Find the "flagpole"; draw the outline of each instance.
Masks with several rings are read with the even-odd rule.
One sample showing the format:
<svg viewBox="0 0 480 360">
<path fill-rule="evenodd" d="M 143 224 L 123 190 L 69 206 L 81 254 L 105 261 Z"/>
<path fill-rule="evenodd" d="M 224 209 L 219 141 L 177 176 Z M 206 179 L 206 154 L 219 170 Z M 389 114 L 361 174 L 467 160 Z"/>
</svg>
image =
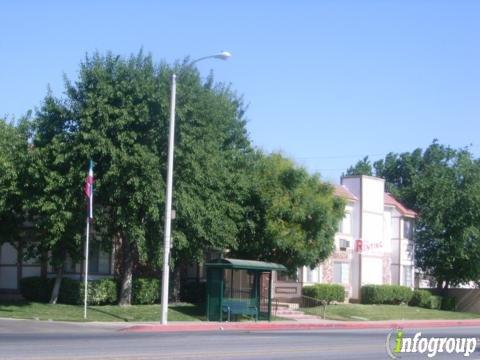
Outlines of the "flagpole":
<svg viewBox="0 0 480 360">
<path fill-rule="evenodd" d="M 88 207 L 86 223 L 86 232 L 85 255 L 85 264 L 84 291 L 84 319 L 87 319 L 87 313 L 88 291 L 88 279 L 89 257 L 89 247 L 90 227 L 90 223 L 93 218 L 93 162 L 91 159 L 89 162 L 89 169 L 86 181 L 85 182 L 85 187 L 84 191 L 88 197 Z"/>
<path fill-rule="evenodd" d="M 89 253 L 89 235 L 90 220 L 89 216 L 87 216 L 86 225 L 86 234 L 85 255 L 85 267 L 84 272 L 85 270 L 84 283 L 84 319 L 87 319 L 87 305 L 88 287 L 88 283 Z"/>
</svg>

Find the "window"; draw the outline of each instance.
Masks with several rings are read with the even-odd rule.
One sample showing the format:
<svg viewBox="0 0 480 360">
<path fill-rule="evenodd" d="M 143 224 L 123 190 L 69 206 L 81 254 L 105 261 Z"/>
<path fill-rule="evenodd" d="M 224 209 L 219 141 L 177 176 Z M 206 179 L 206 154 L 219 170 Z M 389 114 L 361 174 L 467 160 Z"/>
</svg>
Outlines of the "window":
<svg viewBox="0 0 480 360">
<path fill-rule="evenodd" d="M 349 247 L 350 249 L 350 241 L 349 241 L 345 239 L 339 239 L 339 247 L 341 251 L 346 251 Z"/>
<path fill-rule="evenodd" d="M 338 284 L 348 284 L 349 282 L 349 264 L 347 263 L 339 262 L 335 262 L 334 265 L 334 282 Z"/>
<path fill-rule="evenodd" d="M 307 267 L 306 278 L 306 282 L 311 282 L 315 283 L 320 281 L 320 267 L 318 266 L 313 269 L 312 269 L 309 267 Z"/>
<path fill-rule="evenodd" d="M 341 232 L 344 234 L 351 234 L 352 232 L 352 221 L 351 214 L 347 212 L 344 217 L 342 221 L 342 225 Z"/>
<path fill-rule="evenodd" d="M 411 220 L 408 220 L 404 219 L 404 232 L 403 237 L 406 239 L 412 240 L 413 238 L 413 225 Z"/>
<path fill-rule="evenodd" d="M 89 250 L 89 259 L 88 270 L 89 274 L 98 274 L 109 275 L 111 272 L 111 258 L 110 253 L 101 250 L 93 243 Z M 64 264 L 64 273 L 77 273 L 81 271 L 79 265 L 71 259 L 71 257 L 67 255 Z"/>
<path fill-rule="evenodd" d="M 90 248 L 89 263 L 89 273 L 94 274 L 110 274 L 110 264 L 111 260 L 110 258 L 110 254 L 95 247 Z"/>
<path fill-rule="evenodd" d="M 412 266 L 403 266 L 403 280 L 402 284 L 403 286 L 412 287 Z"/>
</svg>

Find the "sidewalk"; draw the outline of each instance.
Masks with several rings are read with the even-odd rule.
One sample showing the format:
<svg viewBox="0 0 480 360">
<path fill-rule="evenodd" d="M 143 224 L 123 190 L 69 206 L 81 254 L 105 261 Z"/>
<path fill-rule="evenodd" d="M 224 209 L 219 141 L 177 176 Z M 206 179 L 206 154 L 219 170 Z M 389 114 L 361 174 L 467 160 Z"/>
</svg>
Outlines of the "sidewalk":
<svg viewBox="0 0 480 360">
<path fill-rule="evenodd" d="M 133 332 L 187 332 L 230 331 L 266 331 L 289 330 L 324 330 L 374 329 L 397 329 L 447 327 L 467 327 L 469 326 L 480 327 L 480 319 L 474 319 L 470 320 L 401 320 L 379 321 L 341 321 L 325 320 L 293 321 L 253 322 L 171 322 L 166 325 L 158 324 L 140 324 L 120 329 L 120 331 Z"/>
</svg>

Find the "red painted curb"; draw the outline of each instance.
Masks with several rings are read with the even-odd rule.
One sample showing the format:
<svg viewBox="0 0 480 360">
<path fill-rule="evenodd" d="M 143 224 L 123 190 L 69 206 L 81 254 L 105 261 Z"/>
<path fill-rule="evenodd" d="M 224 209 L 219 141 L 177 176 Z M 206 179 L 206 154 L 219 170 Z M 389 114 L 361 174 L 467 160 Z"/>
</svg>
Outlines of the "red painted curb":
<svg viewBox="0 0 480 360">
<path fill-rule="evenodd" d="M 145 325 L 138 325 L 126 328 L 120 329 L 120 331 L 133 332 L 180 332 L 235 331 L 258 331 L 295 330 L 348 329 L 394 329 L 398 328 L 449 327 L 476 326 L 480 326 L 480 318 L 473 320 L 436 320 L 394 321 L 363 321 L 350 322 L 334 321 L 322 323 L 256 323 L 227 323 L 171 324 L 163 325 L 159 324 Z"/>
</svg>

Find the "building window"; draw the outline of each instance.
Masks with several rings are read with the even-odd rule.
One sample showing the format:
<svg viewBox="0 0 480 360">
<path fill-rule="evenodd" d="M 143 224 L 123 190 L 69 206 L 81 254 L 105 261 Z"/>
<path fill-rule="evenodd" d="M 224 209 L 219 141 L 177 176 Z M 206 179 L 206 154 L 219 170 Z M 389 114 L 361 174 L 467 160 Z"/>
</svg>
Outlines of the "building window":
<svg viewBox="0 0 480 360">
<path fill-rule="evenodd" d="M 412 287 L 412 273 L 413 267 L 411 266 L 403 266 L 403 282 L 402 284 L 403 286 Z"/>
<path fill-rule="evenodd" d="M 306 276 L 306 282 L 312 283 L 316 283 L 320 281 L 320 266 L 318 266 L 313 269 L 312 269 L 309 267 L 307 267 Z"/>
<path fill-rule="evenodd" d="M 94 274 L 103 274 L 105 275 L 110 274 L 110 270 L 111 260 L 110 253 L 101 250 L 97 247 L 93 247 L 90 251 L 89 262 L 89 273 Z"/>
<path fill-rule="evenodd" d="M 111 258 L 110 253 L 101 250 L 93 243 L 89 250 L 89 263 L 88 270 L 89 274 L 107 275 L 111 275 Z M 64 263 L 64 273 L 77 273 L 81 270 L 77 263 L 74 262 L 68 254 Z"/>
<path fill-rule="evenodd" d="M 403 237 L 406 239 L 412 240 L 413 238 L 413 225 L 411 220 L 407 220 L 405 218 L 403 222 L 404 224 L 404 232 Z"/>
<path fill-rule="evenodd" d="M 341 232 L 344 234 L 350 235 L 352 232 L 352 218 L 350 213 L 348 212 L 346 212 L 344 217 L 342 221 L 342 225 Z"/>
<path fill-rule="evenodd" d="M 334 282 L 338 284 L 348 284 L 349 282 L 349 264 L 347 263 L 339 262 L 335 262 L 334 265 Z"/>
</svg>

